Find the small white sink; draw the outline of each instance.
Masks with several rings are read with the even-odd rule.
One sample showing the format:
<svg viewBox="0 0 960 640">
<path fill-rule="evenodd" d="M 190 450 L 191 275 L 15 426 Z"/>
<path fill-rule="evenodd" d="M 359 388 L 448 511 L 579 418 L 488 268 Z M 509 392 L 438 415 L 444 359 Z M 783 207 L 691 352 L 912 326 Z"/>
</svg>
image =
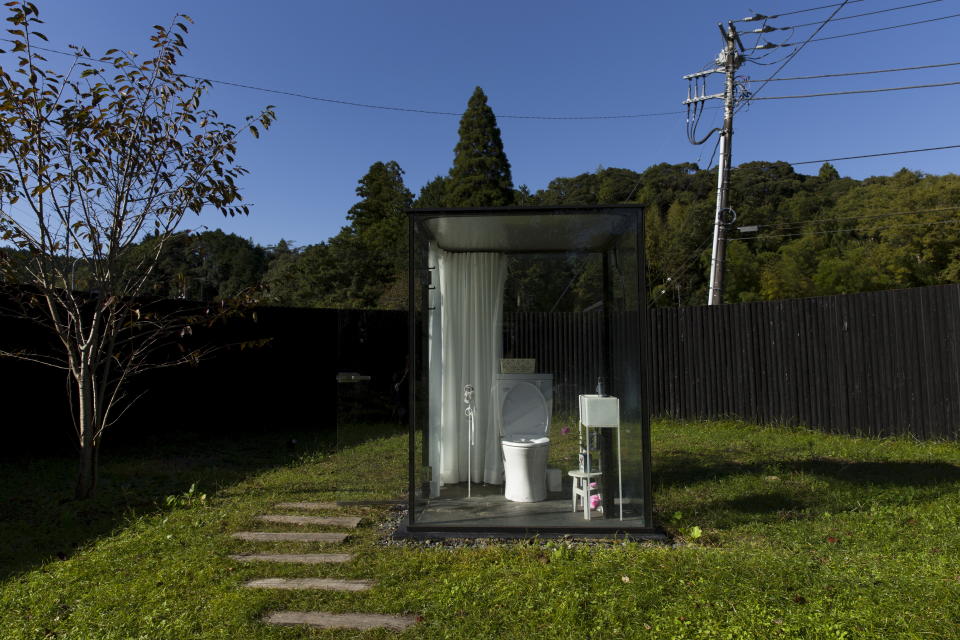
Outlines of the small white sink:
<svg viewBox="0 0 960 640">
<path fill-rule="evenodd" d="M 611 396 L 585 395 L 579 395 L 580 411 L 580 421 L 585 427 L 598 428 L 618 428 L 620 423 L 619 399 Z"/>
</svg>

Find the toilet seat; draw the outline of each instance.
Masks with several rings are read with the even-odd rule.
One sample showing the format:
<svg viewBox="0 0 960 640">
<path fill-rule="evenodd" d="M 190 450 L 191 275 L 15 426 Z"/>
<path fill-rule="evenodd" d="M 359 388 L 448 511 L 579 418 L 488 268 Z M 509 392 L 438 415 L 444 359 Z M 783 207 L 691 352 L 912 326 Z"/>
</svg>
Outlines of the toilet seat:
<svg viewBox="0 0 960 640">
<path fill-rule="evenodd" d="M 501 409 L 502 423 L 502 442 L 506 445 L 510 443 L 528 446 L 536 446 L 548 443 L 549 439 L 545 437 L 549 429 L 550 415 L 546 400 L 540 390 L 533 383 L 518 380 L 503 396 Z"/>
</svg>

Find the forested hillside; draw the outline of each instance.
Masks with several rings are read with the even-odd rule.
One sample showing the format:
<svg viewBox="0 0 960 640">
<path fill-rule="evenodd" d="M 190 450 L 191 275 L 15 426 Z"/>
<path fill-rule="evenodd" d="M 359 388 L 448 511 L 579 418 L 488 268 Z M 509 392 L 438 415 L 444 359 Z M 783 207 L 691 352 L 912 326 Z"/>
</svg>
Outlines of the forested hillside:
<svg viewBox="0 0 960 640">
<path fill-rule="evenodd" d="M 784 162 L 753 162 L 733 170 L 731 201 L 738 216 L 729 237 L 725 302 L 767 300 L 960 282 L 960 177 L 926 175 L 904 169 L 894 175 L 857 180 L 840 177 L 834 166 L 824 165 L 817 176 L 800 175 Z M 348 224 L 335 236 L 317 244 L 294 247 L 285 241 L 268 248 L 220 231 L 181 234 L 152 278 L 154 293 L 163 296 L 212 300 L 248 291 L 266 304 L 318 307 L 401 308 L 405 303 L 405 210 L 410 207 L 456 206 L 442 198 L 450 176 L 439 177 L 423 187 L 416 199 L 403 183 L 403 170 L 394 162 L 377 162 L 357 184 L 358 203 L 347 212 Z M 547 188 L 531 194 L 524 186 L 514 191 L 514 203 L 527 205 L 640 203 L 645 207 L 649 281 L 654 305 L 703 304 L 705 300 L 714 204 L 716 172 L 687 164 L 659 164 L 640 173 L 611 167 L 569 178 L 556 178 Z M 539 281 L 536 273 L 516 267 L 510 282 L 512 307 L 523 308 L 523 296 L 556 298 L 567 282 Z M 86 288 L 83 263 L 76 265 L 75 287 Z M 578 307 L 575 282 L 563 308 Z M 737 228 L 758 225 L 757 232 L 740 232 Z M 149 249 L 149 237 L 140 246 Z"/>
<path fill-rule="evenodd" d="M 716 187 L 716 169 L 700 169 L 696 164 L 657 164 L 639 173 L 628 169 L 604 168 L 577 176 L 553 179 L 546 188 L 532 193 L 525 185 L 515 188 L 496 119 L 481 88 L 476 88 L 461 119 L 451 168 L 421 187 L 417 196 L 404 184 L 403 170 L 396 161 L 375 162 L 357 182 L 357 203 L 345 213 L 348 222 L 334 238 L 297 247 L 284 240 L 269 248 L 221 231 L 178 234 L 151 278 L 151 291 L 163 297 L 214 300 L 245 294 L 265 304 L 289 306 L 398 309 L 406 304 L 406 209 L 417 208 L 522 205 L 579 205 L 635 203 L 644 206 L 650 299 L 657 306 L 705 304 Z M 750 162 L 732 170 L 730 202 L 737 215 L 729 233 L 724 301 L 734 303 L 960 282 L 960 177 L 954 174 L 934 176 L 903 169 L 893 175 L 856 180 L 841 177 L 835 167 L 825 163 L 815 176 L 798 173 L 786 162 Z M 565 261 L 547 277 L 538 263 L 513 258 L 507 285 L 507 310 L 543 309 L 574 310 L 593 304 L 591 280 L 597 275 L 576 260 Z M 71 287 L 96 288 L 85 279 L 86 269 L 80 261 L 71 266 Z M 17 268 L 27 268 L 29 257 L 22 254 L 6 277 L 16 279 Z M 149 251 L 153 240 L 148 236 L 135 250 Z"/>
<path fill-rule="evenodd" d="M 755 162 L 741 165 L 732 172 L 730 202 L 737 213 L 727 250 L 726 302 L 744 302 L 940 284 L 960 281 L 960 217 L 960 176 L 929 176 L 904 169 L 889 177 L 873 177 L 860 181 L 841 177 L 833 166 L 825 164 L 816 176 L 801 175 L 785 162 Z M 660 164 L 639 173 L 621 169 L 601 169 L 593 173 L 555 180 L 531 199 L 538 204 L 571 204 L 636 202 L 645 206 L 648 256 L 648 279 L 656 305 L 705 303 L 717 171 L 700 170 L 694 165 Z M 759 226 L 755 232 L 739 232 L 740 227 Z"/>
</svg>

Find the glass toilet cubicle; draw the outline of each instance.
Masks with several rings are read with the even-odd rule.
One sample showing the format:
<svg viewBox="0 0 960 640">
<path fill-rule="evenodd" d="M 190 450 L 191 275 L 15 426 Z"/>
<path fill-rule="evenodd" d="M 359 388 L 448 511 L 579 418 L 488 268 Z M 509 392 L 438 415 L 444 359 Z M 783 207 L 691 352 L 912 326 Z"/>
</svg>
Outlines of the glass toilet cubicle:
<svg viewBox="0 0 960 640">
<path fill-rule="evenodd" d="M 409 295 L 410 366 L 409 513 L 406 530 L 413 534 L 642 534 L 651 532 L 649 427 L 644 384 L 645 289 L 641 210 L 633 206 L 416 210 L 410 212 Z M 615 428 L 581 430 L 579 396 L 598 393 L 618 399 L 619 419 Z"/>
</svg>

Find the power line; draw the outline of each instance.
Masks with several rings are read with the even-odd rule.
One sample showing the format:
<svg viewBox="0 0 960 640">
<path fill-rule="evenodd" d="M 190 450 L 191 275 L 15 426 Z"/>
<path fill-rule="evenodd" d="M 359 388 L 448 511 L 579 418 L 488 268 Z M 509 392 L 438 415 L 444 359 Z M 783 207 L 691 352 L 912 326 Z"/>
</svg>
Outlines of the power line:
<svg viewBox="0 0 960 640">
<path fill-rule="evenodd" d="M 935 147 L 916 149 L 860 155 L 797 162 L 786 162 L 792 166 L 796 166 L 810 164 L 820 164 L 826 162 L 832 162 L 848 160 L 888 156 L 933 151 L 960 148 L 960 144 L 957 145 L 951 145 Z"/>
<path fill-rule="evenodd" d="M 863 0 L 850 0 L 847 2 L 836 3 L 805 9 L 803 9 L 771 15 L 756 14 L 745 18 L 732 21 L 735 22 L 747 22 L 772 19 L 809 12 L 840 6 L 843 6 L 847 4 L 852 4 L 865 1 Z"/>
<path fill-rule="evenodd" d="M 837 15 L 837 13 L 853 0 L 846 0 L 836 5 L 836 9 L 823 21 L 820 24 L 802 44 L 789 55 L 784 60 L 780 66 L 773 72 L 767 80 L 763 82 L 757 90 L 752 93 L 753 96 L 762 91 L 768 82 L 772 79 L 805 47 L 807 43 L 811 42 L 816 35 Z M 747 103 L 745 102 L 741 104 L 740 108 Z"/>
<path fill-rule="evenodd" d="M 764 81 L 788 81 L 830 78 L 854 76 L 875 74 L 926 69 L 947 67 L 960 65 L 960 62 L 951 62 L 947 63 L 935 64 L 908 67 L 840 73 L 790 77 L 786 78 L 769 78 Z M 747 82 L 761 82 L 761 80 L 747 80 Z"/>
<path fill-rule="evenodd" d="M 705 168 L 709 170 L 712 165 L 713 160 L 716 155 L 719 145 L 719 136 L 713 148 L 710 158 Z M 700 157 L 698 155 L 698 163 L 699 165 L 699 160 L 702 155 L 702 152 Z"/>
<path fill-rule="evenodd" d="M 261 87 L 253 85 L 210 78 L 182 73 L 177 73 L 180 77 L 251 90 L 327 103 L 370 109 L 447 116 L 462 116 L 464 112 L 454 112 L 362 103 L 337 99 L 321 97 L 290 91 Z M 555 120 L 559 121 L 631 119 L 683 114 L 684 111 L 661 112 L 615 115 L 561 116 L 552 116 L 497 114 L 497 119 Z M 31 48 L 57 54 L 99 62 L 97 58 L 31 44 Z M 10 39 L 0 38 L 0 41 L 15 42 Z"/>
<path fill-rule="evenodd" d="M 858 94 L 876 93 L 916 89 L 931 88 L 960 85 L 960 81 L 940 83 L 884 88 L 856 90 L 833 92 L 783 96 L 771 96 L 755 98 L 751 97 L 747 98 L 745 102 L 772 100 L 795 99 Z"/>
<path fill-rule="evenodd" d="M 924 1 L 906 5 L 868 12 L 835 18 L 834 22 L 869 16 L 894 11 L 925 5 L 941 2 L 944 0 L 924 0 Z M 799 24 L 786 27 L 780 27 L 768 28 L 766 32 L 777 30 L 786 30 L 811 26 L 819 23 L 817 22 Z"/>
<path fill-rule="evenodd" d="M 960 17 L 960 13 L 945 16 L 896 25 L 831 36 L 806 40 L 800 47 L 810 42 L 818 42 L 878 32 L 929 23 Z M 782 43 L 771 46 L 780 47 L 785 47 L 796 46 L 801 43 Z"/>
<path fill-rule="evenodd" d="M 178 74 L 184 77 L 205 81 L 217 84 L 282 95 L 341 105 L 374 109 L 435 115 L 454 116 L 462 116 L 464 112 L 450 112 L 370 104 L 312 96 L 300 93 L 267 88 L 251 85 L 184 74 Z M 497 118 L 540 120 L 595 120 L 628 119 L 683 114 L 685 111 L 670 111 L 649 113 L 613 115 L 575 116 L 549 116 L 497 114 Z"/>
<path fill-rule="evenodd" d="M 771 55 L 775 52 L 771 50 L 762 55 L 745 58 L 745 62 L 749 62 L 761 66 L 771 66 L 782 61 L 784 58 L 779 59 L 767 62 L 761 62 L 761 60 Z M 764 31 L 766 33 L 767 19 L 764 19 L 763 24 L 761 28 L 753 31 L 756 36 L 753 45 L 749 49 L 754 50 L 758 50 Z M 785 37 L 788 40 L 793 37 L 795 31 L 791 30 L 790 34 Z"/>
</svg>

